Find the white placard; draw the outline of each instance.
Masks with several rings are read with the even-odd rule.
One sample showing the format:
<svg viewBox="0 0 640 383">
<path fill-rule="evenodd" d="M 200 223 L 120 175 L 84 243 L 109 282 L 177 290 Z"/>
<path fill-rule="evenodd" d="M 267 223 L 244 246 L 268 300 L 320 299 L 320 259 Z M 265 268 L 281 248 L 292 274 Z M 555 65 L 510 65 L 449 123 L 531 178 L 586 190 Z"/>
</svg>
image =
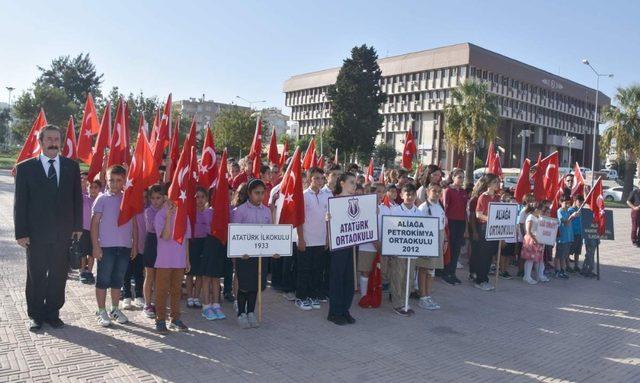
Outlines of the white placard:
<svg viewBox="0 0 640 383">
<path fill-rule="evenodd" d="M 328 211 L 330 215 L 329 226 L 330 249 L 334 250 L 349 247 L 360 244 L 373 242 L 378 240 L 377 203 L 377 198 L 375 194 L 367 194 L 365 195 L 358 195 L 329 198 Z"/>
<path fill-rule="evenodd" d="M 555 245 L 558 231 L 559 224 L 559 220 L 551 217 L 540 216 L 539 218 L 537 230 L 535 234 L 538 242 L 545 245 Z"/>
<path fill-rule="evenodd" d="M 516 227 L 518 215 L 518 205 L 515 203 L 490 202 L 488 210 L 488 220 L 486 228 L 485 238 L 487 241 L 504 240 L 511 239 L 515 240 L 516 236 Z"/>
<path fill-rule="evenodd" d="M 269 257 L 275 254 L 282 256 L 292 256 L 292 233 L 293 229 L 292 225 L 261 224 L 229 224 L 228 228 L 227 257 L 232 258 L 242 257 L 245 255 L 252 257 Z"/>
<path fill-rule="evenodd" d="M 438 257 L 440 253 L 439 228 L 439 217 L 403 216 L 382 216 L 382 233 L 381 237 L 382 247 L 382 255 L 388 255 L 408 257 Z"/>
</svg>

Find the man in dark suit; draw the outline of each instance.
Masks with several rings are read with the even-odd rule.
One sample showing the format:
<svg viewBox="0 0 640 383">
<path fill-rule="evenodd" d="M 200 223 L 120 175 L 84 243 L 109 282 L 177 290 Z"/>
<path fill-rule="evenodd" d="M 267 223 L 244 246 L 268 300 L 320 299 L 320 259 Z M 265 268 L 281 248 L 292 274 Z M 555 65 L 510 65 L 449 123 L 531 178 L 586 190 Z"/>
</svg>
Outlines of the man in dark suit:
<svg viewBox="0 0 640 383">
<path fill-rule="evenodd" d="M 31 331 L 38 331 L 45 321 L 54 328 L 61 328 L 64 324 L 59 317 L 59 311 L 65 301 L 65 289 L 68 267 L 68 251 L 73 235 L 79 237 L 82 233 L 82 196 L 79 166 L 75 161 L 59 156 L 63 134 L 57 126 L 47 125 L 37 134 L 42 153 L 38 156 L 24 161 L 16 166 L 14 209 L 15 236 L 18 244 L 26 249 L 27 267 L 26 297 Z"/>
</svg>

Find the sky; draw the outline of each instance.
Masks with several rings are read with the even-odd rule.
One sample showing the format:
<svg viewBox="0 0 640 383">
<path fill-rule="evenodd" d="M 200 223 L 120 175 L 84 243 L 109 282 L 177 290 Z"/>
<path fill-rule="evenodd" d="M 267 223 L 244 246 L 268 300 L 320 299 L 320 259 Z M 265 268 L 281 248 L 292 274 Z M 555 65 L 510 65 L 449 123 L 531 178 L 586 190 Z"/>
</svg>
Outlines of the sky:
<svg viewBox="0 0 640 383">
<path fill-rule="evenodd" d="M 247 105 L 239 96 L 252 101 L 267 100 L 259 106 L 284 108 L 283 82 L 293 75 L 340 66 L 353 46 L 364 44 L 375 46 L 379 58 L 464 42 L 470 42 L 588 86 L 595 87 L 595 74 L 580 61 L 586 57 L 599 72 L 615 74 L 614 79 L 601 79 L 601 90 L 612 98 L 617 87 L 639 82 L 640 54 L 640 2 L 632 1 L 453 1 L 257 1 L 112 1 L 104 2 L 76 1 L 0 0 L 0 102 L 8 102 L 7 86 L 14 87 L 13 100 L 32 85 L 39 73 L 37 66 L 48 66 L 54 57 L 88 52 L 99 73 L 104 73 L 103 94 L 116 85 L 124 94 L 140 92 L 163 99 L 172 91 L 174 100 L 205 96 L 209 100 Z"/>
</svg>

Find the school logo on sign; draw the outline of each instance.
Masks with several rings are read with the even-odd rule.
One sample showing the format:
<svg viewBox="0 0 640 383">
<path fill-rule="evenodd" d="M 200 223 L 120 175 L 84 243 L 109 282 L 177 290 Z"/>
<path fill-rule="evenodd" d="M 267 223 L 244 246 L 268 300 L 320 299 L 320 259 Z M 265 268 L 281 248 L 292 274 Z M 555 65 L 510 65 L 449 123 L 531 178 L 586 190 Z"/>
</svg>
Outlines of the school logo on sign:
<svg viewBox="0 0 640 383">
<path fill-rule="evenodd" d="M 353 220 L 355 220 L 360 214 L 359 200 L 356 198 L 350 198 L 348 202 L 348 216 Z"/>
</svg>

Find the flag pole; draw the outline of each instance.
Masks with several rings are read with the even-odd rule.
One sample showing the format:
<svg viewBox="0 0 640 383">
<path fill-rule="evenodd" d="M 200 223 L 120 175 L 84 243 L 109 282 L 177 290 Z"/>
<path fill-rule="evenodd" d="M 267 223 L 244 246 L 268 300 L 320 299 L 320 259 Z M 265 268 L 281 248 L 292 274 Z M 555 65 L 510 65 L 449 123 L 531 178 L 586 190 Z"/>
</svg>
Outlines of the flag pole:
<svg viewBox="0 0 640 383">
<path fill-rule="evenodd" d="M 262 323 L 262 268 L 262 257 L 258 257 L 258 294 L 257 298 L 258 308 L 258 321 Z"/>
<path fill-rule="evenodd" d="M 579 208 L 577 212 L 580 212 L 586 203 L 594 189 L 595 189 L 595 185 L 602 177 L 601 175 L 592 186 L 591 189 L 587 195 L 584 199 L 584 201 Z"/>
<path fill-rule="evenodd" d="M 501 251 L 502 247 L 502 240 L 499 240 L 498 245 L 498 249 L 496 265 L 495 285 L 495 289 L 497 289 L 498 282 L 500 270 Z"/>
<path fill-rule="evenodd" d="M 353 269 L 354 287 L 354 291 L 359 291 L 358 284 L 357 272 L 356 267 L 356 246 L 352 247 L 352 253 Z"/>
</svg>

